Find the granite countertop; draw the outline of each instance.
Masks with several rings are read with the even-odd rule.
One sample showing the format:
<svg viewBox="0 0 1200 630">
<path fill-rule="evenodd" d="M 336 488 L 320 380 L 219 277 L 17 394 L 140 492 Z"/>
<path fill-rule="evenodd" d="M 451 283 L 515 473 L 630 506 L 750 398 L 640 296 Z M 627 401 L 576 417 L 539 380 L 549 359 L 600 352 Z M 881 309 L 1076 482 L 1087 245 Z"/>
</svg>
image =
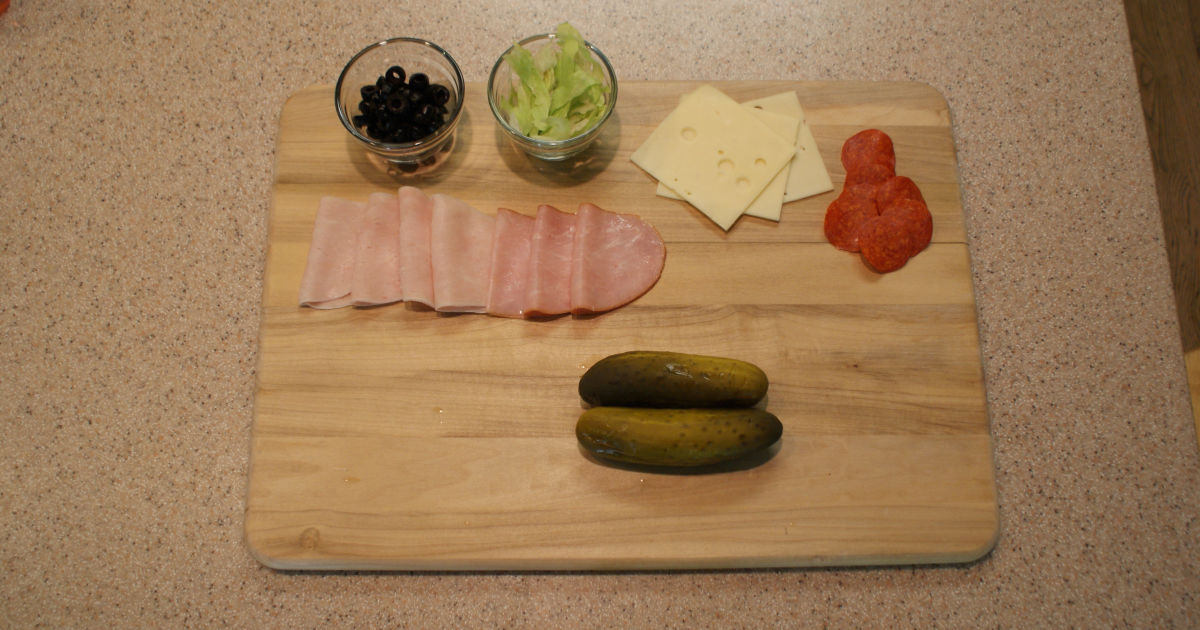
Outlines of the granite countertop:
<svg viewBox="0 0 1200 630">
<path fill-rule="evenodd" d="M 1034 625 L 1185 627 L 1200 624 L 1200 543 L 1196 537 L 1200 471 L 1149 152 L 1122 5 L 1119 1 L 966 3 L 734 2 L 561 3 L 554 10 L 511 3 L 363 3 L 17 2 L 0 19 L 0 357 L 6 368 L 0 380 L 0 602 L 0 627 L 313 627 L 622 625 L 652 627 L 823 625 L 1019 627 Z M 567 18 L 602 46 L 624 79 L 834 79 L 923 81 L 943 92 L 954 121 L 995 451 L 1001 534 L 993 553 L 965 567 L 620 573 L 347 574 L 278 572 L 261 566 L 248 554 L 242 536 L 268 209 L 279 111 L 288 95 L 308 85 L 333 82 L 346 58 L 367 42 L 400 34 L 422 35 L 453 51 L 469 81 L 484 81 L 493 58 L 510 40 Z"/>
</svg>

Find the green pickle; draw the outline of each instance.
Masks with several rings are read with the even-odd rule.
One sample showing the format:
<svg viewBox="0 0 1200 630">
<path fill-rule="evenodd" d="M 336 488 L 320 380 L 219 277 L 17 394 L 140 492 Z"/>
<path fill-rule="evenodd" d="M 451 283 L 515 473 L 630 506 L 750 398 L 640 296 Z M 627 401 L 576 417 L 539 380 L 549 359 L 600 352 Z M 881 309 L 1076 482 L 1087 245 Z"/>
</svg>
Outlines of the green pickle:
<svg viewBox="0 0 1200 630">
<path fill-rule="evenodd" d="M 576 436 L 585 449 L 597 457 L 623 463 L 673 467 L 695 467 L 736 460 L 766 448 L 778 441 L 782 434 L 782 425 L 776 416 L 760 409 L 742 408 L 703 408 L 673 409 L 600 406 L 591 408 L 581 415 L 576 425 Z"/>
<path fill-rule="evenodd" d="M 765 396 L 768 386 L 767 376 L 760 368 L 748 362 L 727 358 L 658 351 L 632 351 L 606 357 L 595 364 L 579 380 L 579 394 L 589 405 L 604 406 L 683 408 L 752 407 Z"/>
</svg>

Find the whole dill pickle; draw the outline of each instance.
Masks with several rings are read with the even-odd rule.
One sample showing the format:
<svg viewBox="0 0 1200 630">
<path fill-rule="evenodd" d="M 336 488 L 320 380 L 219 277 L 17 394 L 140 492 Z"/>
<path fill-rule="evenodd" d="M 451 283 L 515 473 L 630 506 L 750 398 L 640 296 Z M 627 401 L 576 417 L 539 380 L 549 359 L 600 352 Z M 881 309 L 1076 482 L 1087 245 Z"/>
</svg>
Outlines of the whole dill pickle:
<svg viewBox="0 0 1200 630">
<path fill-rule="evenodd" d="M 582 399 L 591 405 L 641 407 L 752 407 L 767 393 L 768 378 L 761 369 L 749 362 L 727 358 L 658 351 L 632 351 L 606 357 L 595 364 L 580 378 L 579 391 Z"/>
<path fill-rule="evenodd" d="M 589 408 L 577 421 L 576 436 L 585 449 L 600 458 L 626 463 L 675 467 L 691 467 L 714 464 L 737 459 L 773 445 L 782 436 L 782 425 L 776 416 L 763 410 L 744 408 L 705 409 L 701 408 L 681 409 L 610 407 Z"/>
</svg>

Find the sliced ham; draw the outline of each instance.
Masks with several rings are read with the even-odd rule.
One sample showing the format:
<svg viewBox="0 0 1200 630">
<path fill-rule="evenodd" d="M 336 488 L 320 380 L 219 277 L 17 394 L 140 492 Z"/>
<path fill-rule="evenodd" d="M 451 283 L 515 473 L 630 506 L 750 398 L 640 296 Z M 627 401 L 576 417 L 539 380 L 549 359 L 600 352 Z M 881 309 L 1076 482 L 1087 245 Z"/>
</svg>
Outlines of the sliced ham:
<svg viewBox="0 0 1200 630">
<path fill-rule="evenodd" d="M 355 265 L 352 299 L 354 305 L 363 306 L 385 304 L 402 300 L 403 294 L 400 270 L 400 210 L 397 196 L 384 193 L 374 193 L 369 196 L 366 206 L 365 216 L 358 239 L 358 253 Z"/>
<path fill-rule="evenodd" d="M 530 256 L 535 219 L 505 208 L 500 208 L 497 213 L 492 248 L 491 268 L 486 312 L 493 315 L 518 318 L 524 316 L 526 293 L 529 275 Z"/>
<path fill-rule="evenodd" d="M 401 300 L 415 302 L 446 312 L 482 312 L 512 318 L 594 313 L 612 310 L 638 298 L 656 284 L 665 264 L 665 246 L 656 229 L 635 216 L 609 212 L 587 202 L 573 215 L 547 205 L 540 206 L 534 218 L 501 207 L 494 216 L 479 211 L 459 199 L 439 194 L 430 195 L 408 185 L 393 195 L 373 193 L 365 203 L 327 197 L 319 202 L 307 263 L 300 286 L 300 305 L 323 309 L 384 304 Z"/>
<path fill-rule="evenodd" d="M 665 261 L 665 246 L 660 236 L 652 226 L 633 215 L 608 212 L 590 203 L 583 203 L 577 211 L 573 254 L 571 260 L 570 311 L 577 314 L 608 311 L 633 301 L 650 289 L 660 277 Z"/>
<path fill-rule="evenodd" d="M 479 211 L 462 201 L 446 195 L 434 194 L 432 198 L 431 253 L 435 308 L 440 311 L 463 312 L 486 312 L 490 277 L 491 251 L 496 218 Z"/>
<path fill-rule="evenodd" d="M 543 316 L 564 314 L 571 310 L 570 294 L 571 266 L 575 228 L 575 216 L 548 205 L 543 205 L 538 208 L 533 231 L 525 309 L 525 316 Z"/>
<path fill-rule="evenodd" d="M 401 283 L 406 301 L 420 303 L 430 307 L 434 307 L 434 298 L 431 257 L 432 217 L 432 200 L 422 190 L 409 186 L 399 188 L 397 202 L 400 212 L 400 251 L 399 258 Z"/>
<path fill-rule="evenodd" d="M 351 304 L 359 237 L 365 216 L 366 204 L 333 197 L 324 197 L 319 202 L 306 266 L 301 283 L 299 299 L 301 305 L 321 309 L 339 308 Z"/>
</svg>

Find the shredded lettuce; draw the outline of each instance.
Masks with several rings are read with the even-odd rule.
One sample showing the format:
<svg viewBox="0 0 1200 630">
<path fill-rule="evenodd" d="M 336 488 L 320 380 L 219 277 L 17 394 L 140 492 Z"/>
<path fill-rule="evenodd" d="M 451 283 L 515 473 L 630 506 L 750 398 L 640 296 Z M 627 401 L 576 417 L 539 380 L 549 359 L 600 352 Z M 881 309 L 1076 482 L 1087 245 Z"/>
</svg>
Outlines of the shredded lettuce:
<svg viewBox="0 0 1200 630">
<path fill-rule="evenodd" d="M 590 128 L 603 116 L 610 88 L 603 83 L 603 70 L 594 59 L 579 32 L 566 21 L 557 27 L 553 43 L 546 44 L 534 53 L 519 45 L 514 45 L 504 58 L 518 79 L 507 97 L 499 103 L 510 124 L 530 138 L 546 140 L 563 140 L 576 136 Z"/>
</svg>

